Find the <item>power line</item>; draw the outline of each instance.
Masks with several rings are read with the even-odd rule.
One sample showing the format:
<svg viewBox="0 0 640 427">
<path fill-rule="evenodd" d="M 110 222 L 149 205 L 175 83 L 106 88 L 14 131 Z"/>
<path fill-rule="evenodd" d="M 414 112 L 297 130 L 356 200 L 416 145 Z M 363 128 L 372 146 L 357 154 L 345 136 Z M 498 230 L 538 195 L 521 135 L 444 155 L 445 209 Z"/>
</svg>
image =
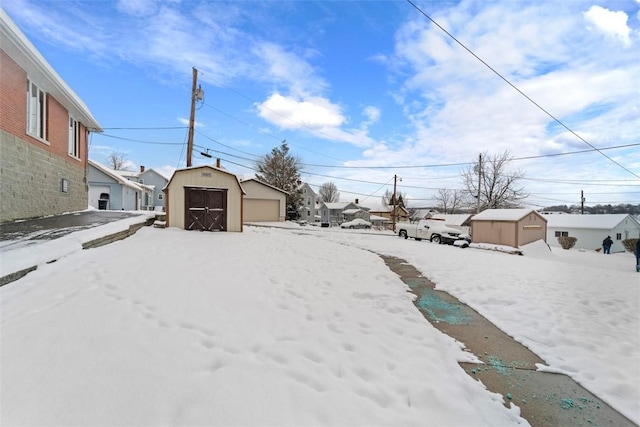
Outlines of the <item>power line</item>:
<svg viewBox="0 0 640 427">
<path fill-rule="evenodd" d="M 185 126 L 176 126 L 174 127 L 103 127 L 103 130 L 167 130 L 186 129 L 189 127 Z"/>
<path fill-rule="evenodd" d="M 580 140 L 609 160 L 624 170 L 636 177 L 640 179 L 640 176 L 625 167 L 598 149 L 570 128 L 526 94 L 505 77 L 477 55 L 470 49 L 456 38 L 410 0 L 405 0 L 424 16 L 452 39 L 459 45 L 479 61 L 510 86 L 548 116 L 557 123 Z"/>
</svg>

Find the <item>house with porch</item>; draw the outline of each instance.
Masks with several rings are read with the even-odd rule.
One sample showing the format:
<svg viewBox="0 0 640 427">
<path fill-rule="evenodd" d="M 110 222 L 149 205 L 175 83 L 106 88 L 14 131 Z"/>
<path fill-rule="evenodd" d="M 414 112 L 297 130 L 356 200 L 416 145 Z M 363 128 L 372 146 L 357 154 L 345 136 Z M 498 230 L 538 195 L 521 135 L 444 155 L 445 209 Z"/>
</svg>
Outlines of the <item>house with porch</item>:
<svg viewBox="0 0 640 427">
<path fill-rule="evenodd" d="M 335 226 L 339 225 L 343 222 L 358 218 L 368 221 L 370 216 L 368 209 L 354 202 L 338 202 L 332 203 L 320 202 L 320 213 L 321 223 L 330 225 L 331 226 Z"/>
</svg>

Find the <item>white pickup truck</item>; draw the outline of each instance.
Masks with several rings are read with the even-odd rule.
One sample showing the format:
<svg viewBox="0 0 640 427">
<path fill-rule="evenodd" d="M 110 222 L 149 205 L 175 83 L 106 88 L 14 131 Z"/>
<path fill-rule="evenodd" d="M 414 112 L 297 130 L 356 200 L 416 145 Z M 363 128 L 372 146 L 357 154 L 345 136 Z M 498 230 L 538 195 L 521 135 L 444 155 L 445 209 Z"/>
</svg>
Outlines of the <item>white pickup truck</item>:
<svg viewBox="0 0 640 427">
<path fill-rule="evenodd" d="M 397 224 L 398 236 L 406 239 L 410 237 L 418 241 L 423 239 L 427 239 L 434 243 L 445 244 L 452 244 L 458 240 L 463 240 L 470 244 L 470 237 L 459 230 L 446 226 L 443 220 L 425 219 L 415 223 L 409 223 L 403 222 Z"/>
</svg>

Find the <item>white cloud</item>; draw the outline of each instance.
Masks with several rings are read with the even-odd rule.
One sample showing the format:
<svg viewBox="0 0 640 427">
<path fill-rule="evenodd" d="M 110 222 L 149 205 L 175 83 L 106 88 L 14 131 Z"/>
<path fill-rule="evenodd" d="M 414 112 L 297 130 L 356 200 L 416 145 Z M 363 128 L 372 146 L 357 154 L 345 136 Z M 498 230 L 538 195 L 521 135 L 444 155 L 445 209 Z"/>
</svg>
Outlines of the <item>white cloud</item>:
<svg viewBox="0 0 640 427">
<path fill-rule="evenodd" d="M 189 126 L 190 122 L 190 119 L 182 117 L 178 117 L 177 120 L 182 124 L 186 126 Z M 194 120 L 194 128 L 201 128 L 206 126 L 202 123 L 196 120 Z"/>
<path fill-rule="evenodd" d="M 264 67 L 258 67 L 263 80 L 271 81 L 284 86 L 290 94 L 296 97 L 301 97 L 324 92 L 328 86 L 325 80 L 317 76 L 316 70 L 305 60 L 300 56 L 294 53 L 286 51 L 282 46 L 267 42 L 261 42 L 256 44 L 253 50 L 255 57 L 264 63 Z"/>
<path fill-rule="evenodd" d="M 155 13 L 157 9 L 157 5 L 155 0 L 118 0 L 116 4 L 116 8 L 121 12 L 131 15 L 140 16 L 147 16 Z"/>
<path fill-rule="evenodd" d="M 260 117 L 285 129 L 299 129 L 304 128 L 316 130 L 328 127 L 337 127 L 342 125 L 346 121 L 339 106 L 331 103 L 328 99 L 320 97 L 310 97 L 303 99 L 285 96 L 275 93 L 270 96 L 266 101 L 256 104 Z"/>
<path fill-rule="evenodd" d="M 374 106 L 368 106 L 363 110 L 363 114 L 366 118 L 367 124 L 371 124 L 376 123 L 380 119 L 381 113 L 380 109 Z"/>
<path fill-rule="evenodd" d="M 598 6 L 593 5 L 587 12 L 583 13 L 586 20 L 595 27 L 596 31 L 600 32 L 606 36 L 620 41 L 623 45 L 627 47 L 631 44 L 630 35 L 630 29 L 627 24 L 628 20 L 628 15 L 622 11 L 614 11 Z"/>
</svg>

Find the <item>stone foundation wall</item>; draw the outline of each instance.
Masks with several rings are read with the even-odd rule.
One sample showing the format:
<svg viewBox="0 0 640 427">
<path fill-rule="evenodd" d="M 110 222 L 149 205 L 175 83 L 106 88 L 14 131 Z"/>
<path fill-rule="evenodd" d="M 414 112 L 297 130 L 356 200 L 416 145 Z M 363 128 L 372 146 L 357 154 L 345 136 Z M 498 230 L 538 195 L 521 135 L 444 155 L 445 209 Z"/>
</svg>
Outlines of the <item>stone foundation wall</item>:
<svg viewBox="0 0 640 427">
<path fill-rule="evenodd" d="M 83 162 L 74 163 L 61 158 L 55 154 L 17 137 L 0 129 L 0 222 L 38 217 L 88 209 L 88 192 Z M 68 180 L 67 192 L 62 191 L 62 179 Z"/>
</svg>

